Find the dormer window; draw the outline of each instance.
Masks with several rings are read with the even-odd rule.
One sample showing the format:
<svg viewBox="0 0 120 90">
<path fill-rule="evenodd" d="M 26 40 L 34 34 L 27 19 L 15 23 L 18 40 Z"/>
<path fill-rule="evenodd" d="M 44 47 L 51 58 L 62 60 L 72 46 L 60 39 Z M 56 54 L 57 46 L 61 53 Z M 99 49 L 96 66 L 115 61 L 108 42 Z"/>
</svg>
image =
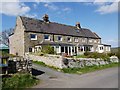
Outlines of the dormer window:
<svg viewBox="0 0 120 90">
<path fill-rule="evenodd" d="M 62 41 L 62 37 L 60 36 L 58 36 L 58 41 Z"/>
<path fill-rule="evenodd" d="M 37 35 L 35 34 L 30 34 L 30 39 L 33 40 L 37 40 Z"/>
<path fill-rule="evenodd" d="M 44 35 L 44 39 L 46 40 L 50 40 L 50 35 Z"/>
<path fill-rule="evenodd" d="M 67 39 L 68 42 L 71 42 L 72 40 L 69 36 Z"/>
</svg>

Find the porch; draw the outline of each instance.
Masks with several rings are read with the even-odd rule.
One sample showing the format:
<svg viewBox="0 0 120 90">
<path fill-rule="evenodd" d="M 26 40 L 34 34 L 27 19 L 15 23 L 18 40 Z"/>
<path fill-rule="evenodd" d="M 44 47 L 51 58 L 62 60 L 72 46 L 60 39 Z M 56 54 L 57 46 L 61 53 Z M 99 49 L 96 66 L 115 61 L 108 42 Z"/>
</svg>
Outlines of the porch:
<svg viewBox="0 0 120 90">
<path fill-rule="evenodd" d="M 70 56 L 78 54 L 77 53 L 77 47 L 75 45 L 66 43 L 52 42 L 41 42 L 43 43 L 33 46 L 35 47 L 30 47 L 31 50 L 28 51 L 32 52 L 36 52 L 41 51 L 44 46 L 49 45 L 55 49 L 53 50 L 57 53 L 55 54 L 62 55 L 64 53 L 65 53 Z"/>
<path fill-rule="evenodd" d="M 83 54 L 88 51 L 89 52 L 94 52 L 94 50 L 93 45 L 83 45 L 79 44 L 81 45 L 77 45 L 77 50 L 78 54 Z"/>
<path fill-rule="evenodd" d="M 53 50 L 57 53 L 55 54 L 62 55 L 64 53 L 65 53 L 69 56 L 77 55 L 80 54 L 84 54 L 84 52 L 88 51 L 93 52 L 93 46 L 91 45 L 77 45 L 65 43 L 53 42 L 42 42 L 42 43 L 33 47 L 32 47 L 30 51 L 33 52 L 37 52 L 42 50 L 42 49 L 45 45 L 49 45 L 55 49 Z"/>
</svg>

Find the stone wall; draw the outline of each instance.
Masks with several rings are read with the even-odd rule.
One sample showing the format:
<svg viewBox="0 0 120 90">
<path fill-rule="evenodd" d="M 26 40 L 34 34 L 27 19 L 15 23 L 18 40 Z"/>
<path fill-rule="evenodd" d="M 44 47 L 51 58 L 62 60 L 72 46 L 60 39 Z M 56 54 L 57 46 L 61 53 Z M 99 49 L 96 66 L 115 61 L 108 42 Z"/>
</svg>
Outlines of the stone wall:
<svg viewBox="0 0 120 90">
<path fill-rule="evenodd" d="M 40 56 L 30 55 L 30 53 L 28 57 L 30 57 L 28 58 L 34 61 L 39 61 L 44 63 L 49 66 L 55 66 L 53 67 L 63 68 L 62 63 L 63 65 L 62 58 L 60 55 L 52 55 Z"/>
<path fill-rule="evenodd" d="M 86 66 L 90 66 L 97 65 L 97 66 L 102 65 L 113 63 L 116 63 L 114 62 L 118 63 L 119 61 L 117 57 L 115 56 L 113 56 L 109 59 L 111 60 L 106 61 L 98 58 L 99 59 L 89 58 L 81 58 L 77 59 L 73 58 L 65 58 L 61 56 L 57 55 L 52 55 L 40 56 L 30 55 L 31 54 L 28 55 L 31 60 L 35 61 L 39 61 L 44 63 L 49 66 L 53 66 L 58 68 L 62 68 L 60 69 L 64 68 L 68 68 L 68 67 L 72 68 L 76 67 L 81 68 Z"/>
<path fill-rule="evenodd" d="M 10 73 L 23 72 L 28 73 L 32 73 L 32 60 L 27 59 L 18 57 L 13 57 L 15 58 L 9 58 L 8 63 L 8 71 L 9 75 Z"/>
<path fill-rule="evenodd" d="M 117 57 L 113 56 L 115 57 L 110 58 L 110 60 L 106 60 L 108 61 L 100 59 L 98 58 L 99 59 L 89 58 L 81 58 L 77 59 L 67 58 L 68 63 L 67 66 L 67 67 L 74 68 L 75 67 L 82 68 L 86 66 L 92 66 L 96 65 L 97 66 L 104 65 L 112 63 L 118 63 L 119 62 Z"/>
</svg>

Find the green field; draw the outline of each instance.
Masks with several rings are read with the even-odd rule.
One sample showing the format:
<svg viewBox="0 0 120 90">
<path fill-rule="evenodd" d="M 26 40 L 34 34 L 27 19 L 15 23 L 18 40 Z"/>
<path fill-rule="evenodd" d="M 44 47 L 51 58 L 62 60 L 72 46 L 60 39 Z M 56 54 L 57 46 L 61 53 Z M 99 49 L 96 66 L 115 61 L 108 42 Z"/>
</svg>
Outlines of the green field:
<svg viewBox="0 0 120 90">
<path fill-rule="evenodd" d="M 120 47 L 114 47 L 116 48 L 111 48 L 111 52 L 114 53 L 118 53 L 116 52 L 120 51 Z"/>
</svg>

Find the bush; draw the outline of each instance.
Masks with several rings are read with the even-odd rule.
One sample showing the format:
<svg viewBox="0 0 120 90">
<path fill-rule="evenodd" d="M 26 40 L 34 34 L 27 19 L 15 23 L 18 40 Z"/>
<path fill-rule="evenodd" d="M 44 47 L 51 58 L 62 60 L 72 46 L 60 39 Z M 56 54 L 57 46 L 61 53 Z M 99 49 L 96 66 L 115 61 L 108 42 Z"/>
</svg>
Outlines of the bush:
<svg viewBox="0 0 120 90">
<path fill-rule="evenodd" d="M 8 52 L 4 51 L 0 51 L 0 57 L 16 57 L 16 55 L 10 54 Z"/>
<path fill-rule="evenodd" d="M 110 57 L 115 55 L 115 53 L 109 53 L 106 55 L 110 56 Z"/>
<path fill-rule="evenodd" d="M 107 53 L 103 53 L 91 52 L 85 52 L 84 55 L 88 58 L 96 58 L 94 59 L 100 58 L 104 60 L 109 60 L 109 55 L 105 54 Z"/>
<path fill-rule="evenodd" d="M 5 57 L 3 56 L 9 56 L 9 53 L 8 53 L 4 51 L 0 51 L 0 56 L 3 57 L 1 56 Z"/>
<path fill-rule="evenodd" d="M 119 50 L 116 54 L 116 55 L 120 60 L 120 52 Z"/>
<path fill-rule="evenodd" d="M 2 89 L 5 89 L 3 90 L 13 88 L 15 89 L 16 87 L 16 89 L 19 88 L 23 88 L 32 86 L 38 83 L 38 80 L 36 78 L 29 74 L 16 74 L 11 77 L 3 78 L 2 83 Z"/>
<path fill-rule="evenodd" d="M 47 46 L 43 46 L 41 52 L 45 53 L 46 54 L 56 54 L 56 51 L 55 53 L 54 48 L 49 45 L 45 45 Z"/>
<path fill-rule="evenodd" d="M 90 52 L 87 52 L 87 51 L 83 54 L 86 56 L 90 55 Z"/>
</svg>

